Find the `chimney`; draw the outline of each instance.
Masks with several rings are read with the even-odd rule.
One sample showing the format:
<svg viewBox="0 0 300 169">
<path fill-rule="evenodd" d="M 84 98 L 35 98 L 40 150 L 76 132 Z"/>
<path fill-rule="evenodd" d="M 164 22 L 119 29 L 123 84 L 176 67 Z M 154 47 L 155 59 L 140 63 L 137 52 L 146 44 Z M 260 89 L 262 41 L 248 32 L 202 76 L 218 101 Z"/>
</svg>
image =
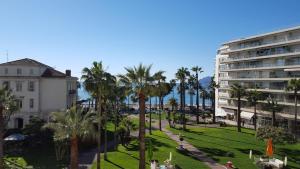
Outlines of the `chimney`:
<svg viewBox="0 0 300 169">
<path fill-rule="evenodd" d="M 71 70 L 66 70 L 65 73 L 67 77 L 71 77 Z"/>
</svg>

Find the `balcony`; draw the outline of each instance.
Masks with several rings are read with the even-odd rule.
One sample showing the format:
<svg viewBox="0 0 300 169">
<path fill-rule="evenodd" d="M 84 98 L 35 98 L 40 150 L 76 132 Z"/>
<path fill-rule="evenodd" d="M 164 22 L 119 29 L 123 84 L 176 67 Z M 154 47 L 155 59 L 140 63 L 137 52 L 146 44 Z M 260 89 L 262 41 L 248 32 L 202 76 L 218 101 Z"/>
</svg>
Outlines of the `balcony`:
<svg viewBox="0 0 300 169">
<path fill-rule="evenodd" d="M 294 106 L 294 101 L 293 99 L 289 99 L 283 96 L 281 97 L 276 97 L 276 102 L 277 100 L 278 104 L 286 106 Z M 236 101 L 237 101 L 237 98 L 227 97 L 218 97 L 221 99 Z M 265 104 L 269 102 L 266 100 L 260 100 L 262 101 L 258 101 L 258 103 L 265 103 Z M 247 99 L 243 98 L 241 98 L 241 101 L 244 101 L 244 103 L 247 102 Z M 228 105 L 234 106 L 238 106 L 232 103 L 228 103 Z M 244 105 L 242 104 L 243 107 L 245 107 L 248 105 Z M 300 105 L 298 105 L 299 106 L 300 108 Z"/>
<path fill-rule="evenodd" d="M 245 61 L 250 61 L 262 59 L 278 58 L 281 57 L 288 57 L 300 55 L 300 50 L 298 49 L 291 52 L 286 52 L 278 53 L 267 55 L 248 55 L 232 57 L 224 58 L 220 60 L 220 63 L 229 63 Z"/>
<path fill-rule="evenodd" d="M 255 43 L 252 45 L 248 45 L 241 47 L 236 47 L 231 49 L 227 49 L 227 50 L 221 52 L 221 54 L 227 54 L 240 52 L 250 50 L 265 49 L 263 48 L 275 47 L 285 45 L 290 45 L 300 43 L 300 36 L 295 36 L 297 37 L 289 37 L 276 40 L 269 42 L 264 43 L 264 42 L 259 43 Z"/>
<path fill-rule="evenodd" d="M 220 71 L 226 72 L 235 71 L 253 70 L 260 70 L 277 69 L 283 69 L 292 68 L 296 68 L 300 67 L 300 62 L 297 61 L 297 62 L 278 63 L 276 64 L 252 64 L 237 66 L 224 67 L 220 67 Z"/>
</svg>

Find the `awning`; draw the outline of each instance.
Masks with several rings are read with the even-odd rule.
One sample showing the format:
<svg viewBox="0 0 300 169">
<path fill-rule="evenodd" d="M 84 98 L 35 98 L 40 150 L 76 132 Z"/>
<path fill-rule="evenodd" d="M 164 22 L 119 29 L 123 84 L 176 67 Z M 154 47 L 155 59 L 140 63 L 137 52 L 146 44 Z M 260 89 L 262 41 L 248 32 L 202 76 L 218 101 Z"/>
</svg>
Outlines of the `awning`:
<svg viewBox="0 0 300 169">
<path fill-rule="evenodd" d="M 242 111 L 241 114 L 241 118 L 248 119 L 250 120 L 254 115 L 254 113 L 250 112 Z"/>
</svg>

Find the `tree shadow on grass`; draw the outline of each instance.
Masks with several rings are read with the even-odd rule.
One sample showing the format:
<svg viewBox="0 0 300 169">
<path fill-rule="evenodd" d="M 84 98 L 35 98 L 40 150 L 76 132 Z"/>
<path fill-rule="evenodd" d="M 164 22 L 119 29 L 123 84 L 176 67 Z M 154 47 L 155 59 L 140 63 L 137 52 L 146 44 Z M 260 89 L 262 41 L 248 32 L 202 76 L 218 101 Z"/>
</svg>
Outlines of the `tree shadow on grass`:
<svg viewBox="0 0 300 169">
<path fill-rule="evenodd" d="M 200 135 L 207 137 L 218 139 L 222 140 L 226 140 L 234 142 L 241 143 L 248 145 L 250 144 L 253 145 L 261 147 L 261 145 L 255 144 L 249 142 L 245 142 L 237 140 L 227 138 L 215 136 L 208 135 L 203 132 L 198 132 L 190 130 L 188 131 L 186 131 L 193 134 Z M 193 137 L 190 137 L 188 138 L 192 138 Z M 194 138 L 193 139 L 197 140 Z M 186 135 L 185 137 L 187 137 Z"/>
<path fill-rule="evenodd" d="M 300 149 L 297 150 L 295 149 L 279 148 L 278 150 L 278 154 L 283 157 L 286 156 L 288 157 L 288 160 L 299 164 L 300 162 Z"/>
<path fill-rule="evenodd" d="M 117 167 L 121 169 L 125 169 L 125 168 L 113 162 L 108 159 L 106 161 Z"/>
<path fill-rule="evenodd" d="M 134 155 L 127 152 L 119 151 L 118 152 L 129 156 L 137 160 L 139 160 L 139 158 L 134 156 L 132 156 Z"/>
<path fill-rule="evenodd" d="M 236 148 L 236 150 L 237 150 L 244 154 L 249 154 L 250 150 L 251 149 L 246 149 Z M 259 150 L 252 149 L 252 154 L 255 155 L 260 155 L 258 156 L 264 155 L 262 154 L 264 153 Z"/>
</svg>

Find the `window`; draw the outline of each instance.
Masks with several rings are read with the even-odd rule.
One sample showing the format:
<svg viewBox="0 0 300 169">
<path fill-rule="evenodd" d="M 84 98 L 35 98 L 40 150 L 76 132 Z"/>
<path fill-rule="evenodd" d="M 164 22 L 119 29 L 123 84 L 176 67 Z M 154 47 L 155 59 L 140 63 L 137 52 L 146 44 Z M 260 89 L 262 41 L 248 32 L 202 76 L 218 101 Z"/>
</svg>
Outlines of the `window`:
<svg viewBox="0 0 300 169">
<path fill-rule="evenodd" d="M 33 75 L 34 73 L 33 69 L 30 69 L 30 75 Z"/>
<path fill-rule="evenodd" d="M 34 107 L 34 99 L 30 99 L 30 106 L 29 104 L 30 108 L 32 108 Z"/>
<path fill-rule="evenodd" d="M 17 81 L 16 84 L 16 90 L 17 92 L 21 92 L 22 90 L 22 82 L 21 81 Z"/>
<path fill-rule="evenodd" d="M 6 76 L 8 73 L 8 68 L 5 68 L 4 72 Z"/>
<path fill-rule="evenodd" d="M 34 91 L 34 81 L 29 81 L 28 86 L 28 91 Z"/>
<path fill-rule="evenodd" d="M 4 81 L 2 85 L 3 88 L 9 89 L 10 88 L 10 84 L 9 81 Z"/>
<path fill-rule="evenodd" d="M 22 73 L 22 69 L 18 68 L 17 71 L 17 75 L 21 75 Z"/>
<path fill-rule="evenodd" d="M 18 101 L 18 105 L 20 109 L 22 108 L 23 104 L 23 103 L 22 99 L 19 99 Z"/>
</svg>

